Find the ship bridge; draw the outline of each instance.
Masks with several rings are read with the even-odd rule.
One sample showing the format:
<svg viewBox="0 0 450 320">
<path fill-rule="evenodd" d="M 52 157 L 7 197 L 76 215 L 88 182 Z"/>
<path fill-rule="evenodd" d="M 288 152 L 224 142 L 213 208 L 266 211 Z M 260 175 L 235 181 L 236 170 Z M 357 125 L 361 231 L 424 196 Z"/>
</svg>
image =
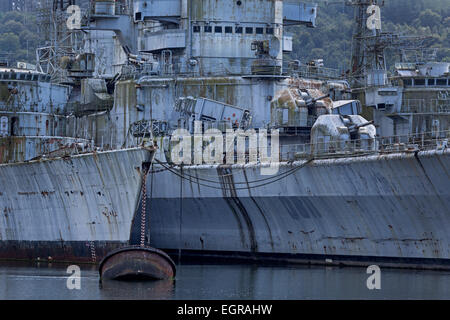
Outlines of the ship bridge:
<svg viewBox="0 0 450 320">
<path fill-rule="evenodd" d="M 160 69 L 167 73 L 198 73 L 202 75 L 221 74 L 245 74 L 250 72 L 253 62 L 260 58 L 255 52 L 255 44 L 265 42 L 270 49 L 267 57 L 281 67 L 283 52 L 292 52 L 292 37 L 283 31 L 284 26 L 303 24 L 309 27 L 315 27 L 317 11 L 317 5 L 304 3 L 293 0 L 283 1 L 279 0 L 273 1 L 251 0 L 242 1 L 228 0 L 224 1 L 206 0 L 135 0 L 132 7 L 125 10 L 121 1 L 97 1 L 94 4 L 92 17 L 95 22 L 88 28 L 99 30 L 113 30 L 117 35 L 126 54 L 148 53 L 158 57 Z"/>
</svg>

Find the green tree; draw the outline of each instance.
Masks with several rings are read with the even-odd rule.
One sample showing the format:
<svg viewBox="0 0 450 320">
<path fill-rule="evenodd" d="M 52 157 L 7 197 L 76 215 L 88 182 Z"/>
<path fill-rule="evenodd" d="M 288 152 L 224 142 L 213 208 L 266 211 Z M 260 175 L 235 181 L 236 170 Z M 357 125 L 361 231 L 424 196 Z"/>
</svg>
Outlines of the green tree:
<svg viewBox="0 0 450 320">
<path fill-rule="evenodd" d="M 293 28 L 293 51 L 288 57 L 306 62 L 311 59 L 323 58 L 326 66 L 331 68 L 348 69 L 351 56 L 352 38 L 355 26 L 353 8 L 342 5 L 325 5 L 321 4 L 318 11 L 317 28 L 311 29 L 301 26 Z M 382 15 L 383 31 L 396 33 L 408 36 L 423 36 L 428 37 L 428 45 L 439 49 L 438 60 L 450 60 L 449 50 L 450 44 L 448 37 L 450 30 L 450 8 L 448 0 L 386 0 L 385 6 L 381 10 Z M 390 68 L 397 58 L 397 51 L 391 50 L 386 53 Z"/>
<path fill-rule="evenodd" d="M 11 11 L 3 14 L 0 20 L 0 23 L 4 24 L 5 23 L 9 21 L 15 21 L 22 22 L 26 20 L 26 18 L 24 18 L 25 14 L 17 11 Z"/>
<path fill-rule="evenodd" d="M 3 24 L 1 31 L 0 29 L 1 34 L 2 33 L 11 33 L 20 34 L 24 29 L 24 27 L 22 23 L 16 21 L 10 20 Z"/>
<path fill-rule="evenodd" d="M 0 35 L 0 45 L 1 51 L 8 53 L 16 52 L 20 47 L 20 41 L 18 36 L 12 33 L 5 33 Z"/>
<path fill-rule="evenodd" d="M 432 28 L 440 25 L 441 23 L 442 17 L 437 13 L 429 9 L 426 9 L 420 13 L 418 20 L 421 26 L 425 27 L 429 27 Z"/>
</svg>

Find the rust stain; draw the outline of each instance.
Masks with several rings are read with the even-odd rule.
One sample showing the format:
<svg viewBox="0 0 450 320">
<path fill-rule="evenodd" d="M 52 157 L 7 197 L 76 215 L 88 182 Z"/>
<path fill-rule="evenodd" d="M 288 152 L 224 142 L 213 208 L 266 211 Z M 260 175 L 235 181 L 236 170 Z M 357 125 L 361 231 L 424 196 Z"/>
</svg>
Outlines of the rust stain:
<svg viewBox="0 0 450 320">
<path fill-rule="evenodd" d="M 55 191 L 42 191 L 41 194 L 43 197 L 48 197 L 50 195 L 55 193 Z"/>
<path fill-rule="evenodd" d="M 102 212 L 103 215 L 108 218 L 111 217 L 117 217 L 118 215 L 114 210 L 110 210 L 107 208 L 105 208 Z"/>
</svg>

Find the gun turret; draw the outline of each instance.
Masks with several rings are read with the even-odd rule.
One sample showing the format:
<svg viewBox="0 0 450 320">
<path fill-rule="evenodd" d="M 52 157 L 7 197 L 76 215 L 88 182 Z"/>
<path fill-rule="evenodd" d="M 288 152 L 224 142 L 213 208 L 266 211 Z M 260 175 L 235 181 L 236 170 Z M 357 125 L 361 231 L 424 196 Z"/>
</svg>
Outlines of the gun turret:
<svg viewBox="0 0 450 320">
<path fill-rule="evenodd" d="M 358 130 L 363 127 L 367 127 L 366 126 L 374 124 L 374 121 L 372 120 L 370 121 L 366 122 L 368 123 L 361 124 L 356 126 L 357 131 Z"/>
<path fill-rule="evenodd" d="M 323 99 L 331 97 L 330 96 L 330 94 L 328 94 L 323 96 L 322 96 L 318 98 L 313 98 L 309 96 L 309 99 L 304 97 L 306 106 L 309 108 L 314 107 L 317 102 Z"/>
<path fill-rule="evenodd" d="M 322 100 L 326 98 L 329 98 L 330 96 L 330 94 L 326 94 L 328 95 L 325 95 L 321 97 L 314 99 L 312 99 L 312 103 L 314 103 L 314 105 L 317 101 Z"/>
<path fill-rule="evenodd" d="M 373 120 L 360 124 L 355 124 L 351 118 L 350 116 L 342 115 L 341 114 L 341 119 L 348 129 L 350 134 L 352 135 L 357 133 L 359 129 L 373 124 L 374 122 Z"/>
</svg>

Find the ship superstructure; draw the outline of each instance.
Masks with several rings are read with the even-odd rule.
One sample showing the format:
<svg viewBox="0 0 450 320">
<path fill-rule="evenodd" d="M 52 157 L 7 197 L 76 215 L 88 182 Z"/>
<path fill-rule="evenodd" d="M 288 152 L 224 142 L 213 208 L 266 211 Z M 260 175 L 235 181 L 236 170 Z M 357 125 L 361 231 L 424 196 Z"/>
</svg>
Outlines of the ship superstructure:
<svg viewBox="0 0 450 320">
<path fill-rule="evenodd" d="M 113 32 L 116 38 L 108 44 L 110 67 L 96 69 L 100 78 L 115 82 L 114 103 L 111 114 L 119 113 L 121 129 L 129 134 L 103 140 L 112 140 L 115 145 L 124 144 L 130 135 L 144 135 L 143 128 L 148 128 L 147 136 L 159 137 L 161 147 L 168 142 L 164 141 L 174 130 L 184 128 L 193 134 L 195 121 L 203 122 L 203 129 L 216 128 L 224 132 L 228 129 L 244 129 L 254 128 L 279 129 L 283 142 L 309 143 L 311 128 L 320 115 L 329 114 L 356 115 L 357 108 L 351 107 L 359 102 L 351 100 L 349 85 L 346 81 L 333 79 L 329 73 L 323 72 L 319 66 L 302 64 L 298 61 L 284 62 L 283 54 L 292 51 L 292 36 L 284 30 L 286 26 L 302 24 L 314 28 L 318 6 L 294 1 L 242 1 L 211 3 L 207 1 L 158 1 L 149 3 L 144 1 L 97 1 L 92 3 L 91 23 L 83 30 L 89 30 L 91 35 L 87 41 L 89 50 L 105 50 L 105 45 L 92 47 L 92 43 Z M 300 78 L 298 74 L 317 74 L 328 81 Z M 333 104 L 332 99 L 340 100 L 348 99 L 346 103 Z M 191 108 L 201 104 L 208 107 Z M 109 71 L 102 74 L 100 69 Z M 95 80 L 84 80 L 88 83 Z"/>
</svg>

